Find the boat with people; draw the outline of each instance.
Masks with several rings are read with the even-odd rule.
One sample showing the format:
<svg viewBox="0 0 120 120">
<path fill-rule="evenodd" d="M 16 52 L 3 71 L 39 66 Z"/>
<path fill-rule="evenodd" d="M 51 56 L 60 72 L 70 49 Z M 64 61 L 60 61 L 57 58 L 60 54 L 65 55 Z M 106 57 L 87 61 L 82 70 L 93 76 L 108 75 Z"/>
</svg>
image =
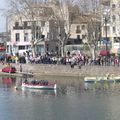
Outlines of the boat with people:
<svg viewBox="0 0 120 120">
<path fill-rule="evenodd" d="M 120 76 L 114 76 L 110 74 L 105 75 L 107 76 L 103 76 L 91 77 L 86 77 L 84 78 L 84 82 L 94 83 L 101 82 L 99 83 L 110 82 L 108 83 L 120 82 Z"/>
<path fill-rule="evenodd" d="M 24 88 L 31 89 L 38 89 L 51 90 L 56 90 L 57 88 L 57 84 L 55 83 L 50 83 L 46 80 L 42 80 L 40 81 L 34 80 L 30 82 L 29 83 L 26 79 L 23 83 L 22 81 L 22 89 L 26 89 Z"/>
</svg>

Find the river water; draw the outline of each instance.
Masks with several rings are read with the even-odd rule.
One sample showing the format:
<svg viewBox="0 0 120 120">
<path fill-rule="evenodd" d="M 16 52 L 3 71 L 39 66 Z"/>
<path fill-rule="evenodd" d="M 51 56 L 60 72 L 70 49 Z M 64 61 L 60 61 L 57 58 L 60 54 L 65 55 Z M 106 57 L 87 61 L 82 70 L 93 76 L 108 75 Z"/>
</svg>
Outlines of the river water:
<svg viewBox="0 0 120 120">
<path fill-rule="evenodd" d="M 119 120 L 120 118 L 120 84 L 118 83 L 113 83 L 107 84 L 109 83 L 101 84 L 86 84 L 82 82 L 81 78 L 64 78 L 56 77 L 50 78 L 52 77 L 45 78 L 50 81 L 57 82 L 58 87 L 57 91 L 26 90 L 22 91 L 24 90 L 19 89 L 17 90 L 14 88 L 17 83 L 18 85 L 23 78 L 10 78 L 3 76 L 0 81 L 0 120 Z"/>
</svg>

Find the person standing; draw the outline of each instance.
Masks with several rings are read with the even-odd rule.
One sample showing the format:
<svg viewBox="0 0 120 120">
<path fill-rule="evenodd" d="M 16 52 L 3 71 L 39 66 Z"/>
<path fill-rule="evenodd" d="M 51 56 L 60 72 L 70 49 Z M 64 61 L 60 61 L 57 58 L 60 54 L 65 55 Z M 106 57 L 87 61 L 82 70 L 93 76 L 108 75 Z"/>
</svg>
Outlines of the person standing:
<svg viewBox="0 0 120 120">
<path fill-rule="evenodd" d="M 22 72 L 22 65 L 20 63 L 20 72 Z"/>
</svg>

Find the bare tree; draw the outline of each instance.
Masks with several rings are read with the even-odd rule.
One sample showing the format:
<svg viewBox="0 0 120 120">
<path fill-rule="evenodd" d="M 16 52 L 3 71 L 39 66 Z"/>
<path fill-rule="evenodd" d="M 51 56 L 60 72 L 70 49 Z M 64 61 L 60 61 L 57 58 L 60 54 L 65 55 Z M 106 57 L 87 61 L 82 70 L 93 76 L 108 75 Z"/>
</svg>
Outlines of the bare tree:
<svg viewBox="0 0 120 120">
<path fill-rule="evenodd" d="M 82 10 L 82 14 L 88 16 L 87 19 L 88 19 L 87 22 L 88 29 L 87 27 L 88 31 L 87 29 L 88 33 L 87 38 L 87 43 L 90 49 L 92 55 L 92 59 L 94 60 L 96 56 L 96 49 L 98 44 L 98 40 L 99 40 L 101 36 L 101 31 L 100 33 L 101 29 L 101 21 L 100 23 L 101 19 L 100 11 L 99 6 L 100 8 L 99 4 L 99 0 L 85 0 L 87 1 L 83 0 L 79 0 L 78 2 L 79 2 L 80 5 L 81 3 L 80 7 Z"/>
<path fill-rule="evenodd" d="M 72 11 L 75 4 L 75 0 L 58 0 L 55 2 L 55 6 L 52 7 L 54 14 L 54 18 L 56 21 L 58 29 L 58 38 L 57 36 L 58 40 L 58 45 L 61 56 L 64 56 L 64 47 L 66 44 L 66 43 L 70 36 L 71 20 L 72 20 L 71 17 L 71 11 Z M 60 29 L 62 28 L 64 27 L 64 29 Z"/>
<path fill-rule="evenodd" d="M 31 0 L 10 0 L 9 3 L 8 3 L 10 7 L 9 6 L 8 12 L 9 16 L 14 16 L 13 19 L 15 19 L 15 17 L 20 20 L 21 20 L 22 25 L 23 24 L 25 20 L 26 20 L 26 21 L 31 23 L 31 32 L 32 38 L 30 42 L 31 42 L 32 53 L 34 57 L 36 56 L 35 47 L 36 45 L 42 41 L 43 41 L 42 34 L 44 30 L 44 27 L 40 25 L 41 20 L 45 20 L 50 18 L 52 12 L 47 8 L 48 6 L 46 4 L 47 1 L 45 0 L 35 0 L 37 1 Z"/>
<path fill-rule="evenodd" d="M 10 13 L 14 14 L 22 21 L 24 21 L 24 19 L 28 19 L 31 23 L 31 27 L 32 33 L 31 31 L 32 36 L 31 45 L 33 56 L 35 56 L 35 47 L 39 42 L 43 40 L 41 37 L 42 33 L 44 28 L 41 26 L 39 26 L 39 22 L 41 21 L 41 17 L 43 19 L 52 19 L 54 20 L 57 27 L 58 28 L 57 33 L 58 34 L 57 37 L 58 43 L 57 41 L 58 46 L 61 56 L 64 56 L 64 47 L 66 43 L 70 36 L 70 32 L 72 21 L 76 13 L 74 12 L 78 11 L 79 14 L 79 10 L 76 6 L 75 8 L 76 2 L 76 0 L 53 0 L 50 1 L 54 3 L 52 4 L 48 4 L 50 3 L 49 0 L 38 0 L 34 2 L 33 1 L 35 0 L 10 0 L 9 4 L 10 6 Z M 91 31 L 88 31 L 88 40 L 87 44 L 91 47 L 89 48 L 92 49 L 96 47 L 92 47 L 97 45 L 96 42 L 99 39 L 95 37 L 97 37 L 99 32 L 98 25 L 98 18 L 94 16 L 90 18 L 88 28 Z M 88 2 L 86 2 L 83 0 L 77 0 L 78 1 L 79 1 L 80 5 L 82 4 L 83 13 L 88 13 L 87 10 L 89 10 L 91 15 L 92 14 L 97 15 L 98 10 L 97 8 L 98 0 L 86 0 Z M 49 7 L 53 10 L 47 10 L 47 9 L 45 9 Z M 76 10 L 73 12 L 74 8 Z M 88 6 L 88 3 L 89 2 L 90 3 Z"/>
</svg>

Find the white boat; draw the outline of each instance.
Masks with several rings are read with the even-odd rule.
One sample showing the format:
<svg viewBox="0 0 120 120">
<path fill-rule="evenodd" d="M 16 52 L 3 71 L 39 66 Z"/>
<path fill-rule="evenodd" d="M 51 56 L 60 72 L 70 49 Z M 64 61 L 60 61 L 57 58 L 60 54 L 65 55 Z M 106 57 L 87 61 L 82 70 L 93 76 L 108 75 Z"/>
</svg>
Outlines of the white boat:
<svg viewBox="0 0 120 120">
<path fill-rule="evenodd" d="M 50 84 L 46 85 L 40 84 L 34 84 L 36 85 L 29 83 L 22 83 L 22 89 L 26 88 L 31 89 L 39 89 L 52 90 L 56 90 L 57 88 L 57 84 Z"/>
<path fill-rule="evenodd" d="M 105 76 L 107 77 L 86 77 L 84 78 L 84 82 L 89 82 L 93 83 L 98 82 L 120 82 L 120 76 L 115 76 L 117 77 L 113 76 L 115 77 L 111 76 L 109 77 Z"/>
</svg>

